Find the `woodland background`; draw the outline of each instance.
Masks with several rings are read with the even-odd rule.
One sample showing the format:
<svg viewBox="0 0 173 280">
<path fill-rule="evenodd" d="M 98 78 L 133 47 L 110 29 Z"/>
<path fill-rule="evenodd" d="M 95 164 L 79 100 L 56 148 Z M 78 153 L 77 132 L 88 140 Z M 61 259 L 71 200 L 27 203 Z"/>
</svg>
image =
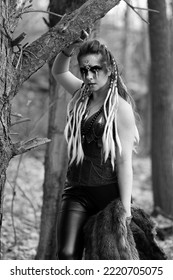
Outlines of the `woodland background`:
<svg viewBox="0 0 173 280">
<path fill-rule="evenodd" d="M 151 169 L 150 146 L 151 133 L 150 132 L 150 107 L 149 76 L 150 62 L 148 29 L 148 25 L 123 2 L 108 13 L 99 23 L 95 31 L 95 36 L 105 43 L 114 54 L 127 86 L 136 102 L 138 112 L 141 119 L 138 125 L 141 139 L 138 149 L 138 153 L 134 155 L 134 184 L 133 195 L 135 203 L 145 210 L 147 213 L 152 214 L 153 210 L 153 196 L 151 180 Z M 40 147 L 24 155 L 18 156 L 11 160 L 7 172 L 7 178 L 4 196 L 4 211 L 1 238 L 1 249 L 2 259 L 34 259 L 36 254 L 39 240 L 41 211 L 43 194 L 44 168 L 46 145 Z M 48 111 L 50 107 L 49 100 L 49 66 L 45 65 L 27 81 L 23 85 L 19 92 L 13 101 L 13 110 L 29 120 L 14 127 L 13 141 L 37 136 L 42 137 L 47 137 L 48 121 Z M 27 35 L 24 42 L 31 42 L 37 38 L 48 29 L 42 17 L 48 18 L 48 14 L 38 13 L 24 14 L 16 31 L 16 36 L 24 31 Z M 159 236 L 159 242 L 167 254 L 169 259 L 173 259 L 173 221 L 161 214 L 151 217 L 162 230 Z M 35 1 L 33 3 L 35 9 L 46 10 L 49 3 L 49 0 Z M 142 7 L 146 7 L 146 1 L 135 0 L 135 6 Z M 168 8 L 168 13 L 172 16 L 171 6 L 172 2 L 167 0 Z M 146 11 L 141 10 L 140 13 L 144 19 L 148 20 Z"/>
</svg>

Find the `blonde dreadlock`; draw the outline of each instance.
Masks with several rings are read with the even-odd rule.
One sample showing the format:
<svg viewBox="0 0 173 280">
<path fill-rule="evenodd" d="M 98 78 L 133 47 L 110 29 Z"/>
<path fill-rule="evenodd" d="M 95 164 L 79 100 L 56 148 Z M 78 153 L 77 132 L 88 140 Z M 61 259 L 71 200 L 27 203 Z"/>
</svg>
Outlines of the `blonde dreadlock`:
<svg viewBox="0 0 173 280">
<path fill-rule="evenodd" d="M 84 155 L 81 142 L 81 134 L 80 132 L 82 119 L 85 113 L 89 99 L 90 93 L 88 87 L 84 86 L 78 91 L 77 92 L 69 103 L 67 107 L 67 122 L 64 133 L 65 133 L 65 137 L 68 144 L 68 155 L 71 159 L 69 163 L 70 165 L 76 158 L 77 164 L 81 161 L 83 161 Z"/>
</svg>

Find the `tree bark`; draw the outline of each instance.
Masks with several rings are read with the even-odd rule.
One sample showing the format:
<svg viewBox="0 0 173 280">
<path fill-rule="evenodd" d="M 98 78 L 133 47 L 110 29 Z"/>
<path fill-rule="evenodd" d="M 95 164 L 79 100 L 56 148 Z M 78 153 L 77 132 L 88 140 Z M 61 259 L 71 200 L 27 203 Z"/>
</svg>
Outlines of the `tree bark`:
<svg viewBox="0 0 173 280">
<path fill-rule="evenodd" d="M 168 22 L 166 14 L 166 4 L 164 0 L 148 0 L 148 7 L 159 11 L 159 13 L 149 13 L 149 23 L 150 21 L 149 30 L 150 41 L 151 61 L 151 86 L 152 120 L 152 126 L 151 130 L 152 134 L 151 144 L 152 166 L 152 180 L 154 199 L 154 206 L 160 208 L 168 215 L 173 216 L 173 183 L 172 156 L 172 138 L 173 134 L 172 119 L 172 97 L 170 77 L 171 70 L 170 65 L 170 56 L 169 33 Z"/>
<path fill-rule="evenodd" d="M 16 7 L 16 13 L 21 10 L 21 6 L 17 5 L 19 1 L 1 1 L 0 4 L 0 62 L 0 74 L 1 72 L 0 81 L 0 232 L 1 230 L 3 211 L 3 199 L 4 189 L 6 178 L 6 170 L 12 157 L 19 154 L 23 153 L 39 145 L 47 142 L 47 139 L 32 139 L 29 141 L 16 143 L 12 143 L 10 135 L 11 121 L 11 93 L 15 84 L 16 79 L 15 70 L 13 66 L 13 59 L 14 55 L 13 50 L 11 43 L 11 35 L 14 30 L 17 23 L 18 19 L 16 21 L 11 21 L 11 13 L 13 12 L 13 8 Z M 15 4 L 18 6 L 13 5 Z"/>
<path fill-rule="evenodd" d="M 54 104 L 51 108 L 49 112 L 49 117 L 48 136 L 51 141 L 46 150 L 45 163 L 45 175 L 43 187 L 43 202 L 42 209 L 40 230 L 39 243 L 37 251 L 36 259 L 55 259 L 56 247 L 56 225 L 57 213 L 65 178 L 67 162 L 66 148 L 66 144 L 64 140 L 64 127 L 66 119 L 66 111 L 67 95 L 62 88 L 58 85 L 56 85 L 54 80 L 52 76 L 50 76 L 50 104 L 53 103 Z"/>
</svg>

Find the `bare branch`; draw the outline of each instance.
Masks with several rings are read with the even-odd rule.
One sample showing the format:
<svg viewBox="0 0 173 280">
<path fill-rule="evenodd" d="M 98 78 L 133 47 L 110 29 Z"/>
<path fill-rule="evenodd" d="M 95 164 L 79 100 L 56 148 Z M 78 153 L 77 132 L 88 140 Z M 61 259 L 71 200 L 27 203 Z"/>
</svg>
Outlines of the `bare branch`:
<svg viewBox="0 0 173 280">
<path fill-rule="evenodd" d="M 50 142 L 52 140 L 45 138 L 37 138 L 38 137 L 25 141 L 23 141 L 13 144 L 13 156 L 15 156 L 21 154 L 22 154 L 31 150 L 38 147 L 39 146 Z"/>
<path fill-rule="evenodd" d="M 15 136 L 20 134 L 18 133 L 13 132 L 8 134 L 11 136 L 13 136 L 11 135 Z"/>
<path fill-rule="evenodd" d="M 54 106 L 57 101 L 59 97 L 55 98 L 53 102 L 51 104 L 50 103 L 48 107 L 36 121 L 33 125 L 33 127 L 31 129 L 30 134 L 33 132 L 41 120 L 42 120 L 46 113 L 48 113 L 48 111 L 52 108 L 50 107 Z"/>
<path fill-rule="evenodd" d="M 146 8 L 137 7 L 133 6 L 128 2 L 126 1 L 128 0 L 124 0 L 125 3 L 139 16 L 142 20 L 148 24 L 150 23 L 142 17 L 141 14 L 136 11 L 137 10 L 145 10 L 149 12 L 153 12 L 158 13 L 160 12 L 157 10 Z"/>
<path fill-rule="evenodd" d="M 134 9 L 143 10 L 152 12 L 159 13 L 159 11 L 157 10 L 147 8 L 137 7 L 133 6 Z"/>
<path fill-rule="evenodd" d="M 16 172 L 13 185 L 11 185 L 13 192 L 12 198 L 11 209 L 11 214 L 12 224 L 14 235 L 14 246 L 16 245 L 17 241 L 17 237 L 15 225 L 14 214 L 14 204 L 16 193 L 16 185 L 18 176 L 21 163 L 23 155 L 22 154 L 19 158 L 19 162 L 18 163 Z"/>
<path fill-rule="evenodd" d="M 26 199 L 29 203 L 30 204 L 32 209 L 33 209 L 34 217 L 35 222 L 34 223 L 36 230 L 38 227 L 37 218 L 37 214 L 34 204 L 33 204 L 31 199 L 28 197 L 26 193 L 18 183 L 17 186 L 18 188 L 22 194 L 25 199 L 26 197 Z"/>
<path fill-rule="evenodd" d="M 13 113 L 12 111 L 11 116 L 18 118 L 22 118 L 23 116 L 21 114 L 14 112 Z"/>
<path fill-rule="evenodd" d="M 23 118 L 25 119 L 21 119 L 11 124 L 11 127 L 17 124 L 19 124 L 25 122 L 31 121 L 31 119 L 27 118 Z"/>
<path fill-rule="evenodd" d="M 10 136 L 14 135 L 12 136 L 16 135 L 14 136 L 19 135 L 19 133 L 11 132 L 9 134 Z M 4 135 L 3 130 L 0 129 L 0 136 L 3 136 Z"/>
<path fill-rule="evenodd" d="M 136 11 L 137 7 L 132 6 L 129 2 L 126 1 L 128 0 L 124 0 L 125 3 L 138 15 L 145 23 L 149 24 L 149 22 L 142 17 L 141 14 Z"/>
<path fill-rule="evenodd" d="M 19 16 L 23 15 L 21 14 L 31 13 L 38 12 L 50 14 L 58 17 L 61 18 L 64 16 L 53 12 L 42 10 L 35 10 L 31 9 L 33 10 L 27 10 L 20 13 Z"/>
<path fill-rule="evenodd" d="M 20 186 L 17 182 L 16 180 L 16 185 L 18 189 L 19 189 L 22 194 L 23 197 L 28 201 L 30 205 L 33 210 L 35 222 L 34 223 L 35 228 L 38 228 L 37 223 L 37 215 L 35 207 L 31 200 L 27 195 L 25 191 Z M 12 185 L 12 181 L 11 183 L 7 178 L 7 181 L 11 188 L 14 189 L 14 182 Z"/>
</svg>

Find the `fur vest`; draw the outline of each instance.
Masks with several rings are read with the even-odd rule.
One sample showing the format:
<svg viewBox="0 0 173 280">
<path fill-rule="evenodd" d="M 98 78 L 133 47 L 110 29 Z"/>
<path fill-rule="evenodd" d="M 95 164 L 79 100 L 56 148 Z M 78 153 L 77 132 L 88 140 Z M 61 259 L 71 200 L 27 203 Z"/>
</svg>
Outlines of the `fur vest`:
<svg viewBox="0 0 173 280">
<path fill-rule="evenodd" d="M 131 213 L 132 211 L 132 219 L 130 225 L 126 222 L 124 213 L 125 213 L 122 203 L 119 199 L 113 201 L 103 210 L 89 218 L 89 219 L 84 228 L 85 246 L 84 258 L 87 260 L 136 260 L 140 259 L 147 260 L 162 260 L 166 259 L 166 256 L 162 250 L 158 245 L 155 238 L 156 235 L 155 226 L 153 222 L 147 214 L 142 210 L 136 207 L 132 206 Z"/>
</svg>

